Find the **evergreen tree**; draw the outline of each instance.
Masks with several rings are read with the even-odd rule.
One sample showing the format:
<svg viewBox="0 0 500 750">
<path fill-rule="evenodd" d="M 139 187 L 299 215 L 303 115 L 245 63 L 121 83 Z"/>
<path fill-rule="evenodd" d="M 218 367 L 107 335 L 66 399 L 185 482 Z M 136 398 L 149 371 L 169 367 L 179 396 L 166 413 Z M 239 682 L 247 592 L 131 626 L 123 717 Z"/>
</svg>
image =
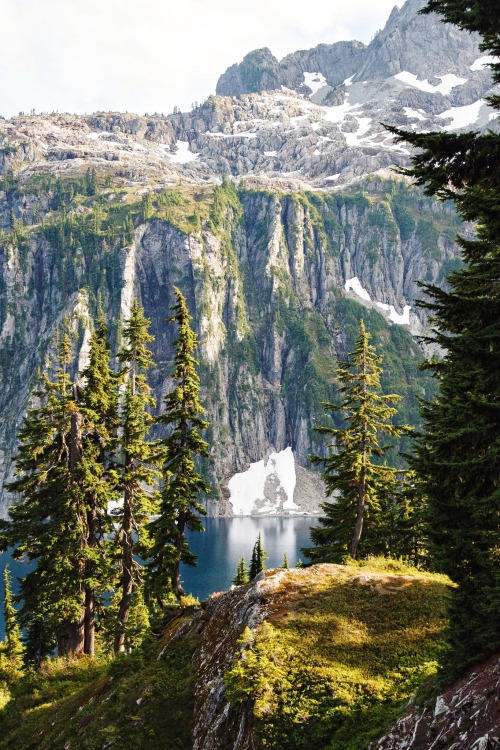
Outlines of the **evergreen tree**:
<svg viewBox="0 0 500 750">
<path fill-rule="evenodd" d="M 95 625 L 96 607 L 102 608 L 101 599 L 112 583 L 112 572 L 106 552 L 105 538 L 113 531 L 108 512 L 108 503 L 116 498 L 117 477 L 113 468 L 112 455 L 116 447 L 116 432 L 118 425 L 118 377 L 110 367 L 110 351 L 107 339 L 107 326 L 100 312 L 96 328 L 91 337 L 88 365 L 82 373 L 83 389 L 77 388 L 75 393 L 82 417 L 81 483 L 84 490 L 86 519 L 85 560 L 85 613 L 84 628 L 85 634 L 84 653 L 93 656 L 95 648 Z"/>
<path fill-rule="evenodd" d="M 284 557 L 282 568 L 287 569 L 289 569 L 289 562 L 287 554 L 285 552 Z"/>
<path fill-rule="evenodd" d="M 129 319 L 123 330 L 125 343 L 119 354 L 119 359 L 126 369 L 126 388 L 123 401 L 121 419 L 121 466 L 119 487 L 123 495 L 123 505 L 113 513 L 118 526 L 116 536 L 120 551 L 120 598 L 117 614 L 118 621 L 114 643 L 115 653 L 126 649 L 128 623 L 134 599 L 142 601 L 142 595 L 137 589 L 141 583 L 141 567 L 134 559 L 134 534 L 138 537 L 139 545 L 143 540 L 145 526 L 155 511 L 152 495 L 144 487 L 152 487 L 157 475 L 150 465 L 153 460 L 154 445 L 146 440 L 153 419 L 149 412 L 155 405 L 155 400 L 151 397 L 146 375 L 153 364 L 151 354 L 146 345 L 155 339 L 148 331 L 150 321 L 144 315 L 143 309 L 134 298 Z"/>
<path fill-rule="evenodd" d="M 259 573 L 265 569 L 265 561 L 268 557 L 263 547 L 262 542 L 261 533 L 259 533 L 252 552 L 249 574 L 250 580 L 253 580 Z"/>
<path fill-rule="evenodd" d="M 151 194 L 148 192 L 143 195 L 141 205 L 141 217 L 143 222 L 147 221 L 151 217 L 153 213 L 153 207 Z"/>
<path fill-rule="evenodd" d="M 83 417 L 76 403 L 68 372 L 71 350 L 69 337 L 64 333 L 58 347 L 58 368 L 53 381 L 46 375 L 42 376 L 40 390 L 34 395 L 40 404 L 29 409 L 19 435 L 20 444 L 16 458 L 16 478 L 8 488 L 20 494 L 22 501 L 10 508 L 9 544 L 15 547 L 14 558 L 28 557 L 37 566 L 21 580 L 20 594 L 22 601 L 19 618 L 28 635 L 27 655 L 38 663 L 57 637 L 59 654 L 84 653 L 85 571 L 85 549 L 87 536 L 85 498 L 81 483 L 80 461 L 82 452 L 81 436 Z"/>
<path fill-rule="evenodd" d="M 311 462 L 325 466 L 322 476 L 328 496 L 337 493 L 336 501 L 321 504 L 325 515 L 319 519 L 320 526 L 311 529 L 311 538 L 316 547 L 302 550 L 314 561 L 340 562 L 347 554 L 358 559 L 367 517 L 374 519 L 381 510 L 380 502 L 383 495 L 393 493 L 397 485 L 397 471 L 382 463 L 374 463 L 373 456 L 381 460 L 390 446 L 379 444 L 380 435 L 400 436 L 408 428 L 391 424 L 389 420 L 396 414 L 396 409 L 391 405 L 401 398 L 395 395 L 380 395 L 381 358 L 376 355 L 375 350 L 369 343 L 370 335 L 360 320 L 359 336 L 347 362 L 339 363 L 337 374 L 342 401 L 340 405 L 325 403 L 325 409 L 332 412 L 341 411 L 345 422 L 343 428 L 317 427 L 317 431 L 330 436 L 333 441 L 330 445 L 331 452 L 327 458 L 312 456 Z"/>
<path fill-rule="evenodd" d="M 13 604 L 13 598 L 10 572 L 7 565 L 4 570 L 4 620 L 6 635 L 3 652 L 8 664 L 4 671 L 8 671 L 11 677 L 20 675 L 22 669 L 23 655 L 24 650 L 22 640 L 21 631 L 17 622 L 17 614 Z"/>
<path fill-rule="evenodd" d="M 367 554 L 396 557 L 405 560 L 416 567 L 425 568 L 429 566 L 428 539 L 426 520 L 427 501 L 420 482 L 413 471 L 400 472 L 398 483 L 391 494 L 383 494 L 379 499 L 380 510 L 373 522 L 368 515 L 366 542 L 364 549 Z"/>
<path fill-rule="evenodd" d="M 424 287 L 431 300 L 424 305 L 431 310 L 435 328 L 434 339 L 445 353 L 442 361 L 428 363 L 439 383 L 439 393 L 435 400 L 424 405 L 424 430 L 418 439 L 413 466 L 420 476 L 429 501 L 428 530 L 434 560 L 459 586 L 453 590 L 451 609 L 451 660 L 458 669 L 500 649 L 500 568 L 499 563 L 500 533 L 500 347 L 500 136 L 499 132 L 409 133 L 395 130 L 398 135 L 419 149 L 409 172 L 428 193 L 453 200 L 462 218 L 476 224 L 477 234 L 474 240 L 459 239 L 464 266 L 449 277 L 447 292 L 432 286 Z M 481 49 L 495 56 L 500 55 L 500 6 L 488 0 L 430 0 L 424 12 L 437 11 L 446 21 L 482 35 Z M 497 61 L 492 67 L 494 81 L 500 84 L 500 65 Z M 489 102 L 500 110 L 500 96 L 493 96 Z"/>
<path fill-rule="evenodd" d="M 116 479 L 107 464 L 113 445 L 113 431 L 116 424 L 116 379 L 109 367 L 109 352 L 106 342 L 106 328 L 102 319 L 91 339 L 89 364 L 83 374 L 83 383 L 71 384 L 69 368 L 72 357 L 70 337 L 64 333 L 58 347 L 58 368 L 53 381 L 46 375 L 42 376 L 40 389 L 35 395 L 39 405 L 29 410 L 19 436 L 20 445 L 16 459 L 16 478 L 9 488 L 21 495 L 23 501 L 11 508 L 8 537 L 17 557 L 25 556 L 37 565 L 21 580 L 20 622 L 27 632 L 27 659 L 36 664 L 52 649 L 56 638 L 59 655 L 84 653 L 94 655 L 95 606 L 100 596 L 111 584 L 111 572 L 103 546 L 104 538 L 111 530 L 106 505 L 113 498 Z"/>
<path fill-rule="evenodd" d="M 150 524 L 152 541 L 151 558 L 148 564 L 148 592 L 163 607 L 169 592 L 173 592 L 179 600 L 183 593 L 180 577 L 180 564 L 196 565 L 196 556 L 190 551 L 185 531 L 203 531 L 203 526 L 199 517 L 207 512 L 199 500 L 200 495 L 209 493 L 209 489 L 197 466 L 197 459 L 208 458 L 208 444 L 201 438 L 200 431 L 207 428 L 208 422 L 202 419 L 203 409 L 199 399 L 199 378 L 196 371 L 197 361 L 194 356 L 198 338 L 190 326 L 190 316 L 185 299 L 180 290 L 174 287 L 176 302 L 172 308 L 173 315 L 168 320 L 178 325 L 178 336 L 175 341 L 174 390 L 166 395 L 164 401 L 164 412 L 156 421 L 170 432 L 162 442 L 165 458 L 162 469 L 163 483 L 161 494 L 159 517 Z"/>
<path fill-rule="evenodd" d="M 249 577 L 244 556 L 244 554 L 238 564 L 235 576 L 232 580 L 232 583 L 236 586 L 246 585 L 249 581 Z"/>
</svg>

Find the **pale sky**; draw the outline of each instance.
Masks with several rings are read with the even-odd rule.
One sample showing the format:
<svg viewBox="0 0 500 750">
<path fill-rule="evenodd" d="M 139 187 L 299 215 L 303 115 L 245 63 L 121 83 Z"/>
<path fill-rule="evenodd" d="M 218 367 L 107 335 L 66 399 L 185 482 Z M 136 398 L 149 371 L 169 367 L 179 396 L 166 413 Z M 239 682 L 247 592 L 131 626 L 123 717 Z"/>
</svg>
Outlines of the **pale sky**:
<svg viewBox="0 0 500 750">
<path fill-rule="evenodd" d="M 367 44 L 384 25 L 394 5 L 402 6 L 402 0 L 269 0 L 163 0 L 0 0 L 0 114 L 9 117 L 21 111 L 64 111 L 81 113 L 107 109 L 140 113 L 171 112 L 174 106 L 187 110 L 214 92 L 219 75 L 253 49 L 267 46 L 279 59 L 291 52 L 341 40 L 357 39 Z"/>
</svg>

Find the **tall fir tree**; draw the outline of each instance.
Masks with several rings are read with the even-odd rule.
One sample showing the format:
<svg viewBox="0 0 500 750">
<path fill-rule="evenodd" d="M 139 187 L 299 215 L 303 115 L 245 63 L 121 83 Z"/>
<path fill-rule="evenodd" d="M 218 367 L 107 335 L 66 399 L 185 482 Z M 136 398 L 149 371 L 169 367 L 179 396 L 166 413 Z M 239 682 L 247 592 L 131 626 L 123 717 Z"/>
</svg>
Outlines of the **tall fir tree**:
<svg viewBox="0 0 500 750">
<path fill-rule="evenodd" d="M 451 604 L 451 651 L 447 668 L 457 670 L 500 648 L 500 442 L 500 135 L 498 131 L 449 133 L 411 133 L 393 129 L 397 135 L 419 149 L 408 172 L 430 194 L 453 200 L 462 218 L 476 225 L 477 234 L 474 240 L 459 238 L 464 266 L 448 278 L 448 291 L 431 286 L 424 287 L 431 300 L 425 305 L 432 313 L 435 329 L 434 339 L 444 352 L 443 360 L 427 362 L 438 380 L 439 392 L 435 400 L 424 405 L 424 430 L 418 439 L 413 466 L 420 476 L 429 501 L 428 530 L 434 558 L 441 570 L 449 575 L 458 586 L 453 590 Z M 500 56 L 500 5 L 490 0 L 431 0 L 423 12 L 437 11 L 446 21 L 482 35 L 481 49 L 494 56 Z M 494 82 L 500 83 L 500 64 L 497 60 L 492 66 Z M 490 97 L 490 104 L 500 110 L 499 95 Z"/>
<path fill-rule="evenodd" d="M 126 651 L 130 644 L 128 634 L 129 620 L 134 601 L 142 602 L 142 595 L 139 589 L 142 583 L 141 567 L 135 559 L 135 534 L 140 545 L 144 546 L 145 528 L 150 518 L 156 511 L 154 500 L 155 496 L 147 487 L 153 487 L 158 473 L 153 469 L 155 447 L 147 438 L 153 419 L 150 412 L 155 407 L 155 400 L 151 395 L 146 376 L 153 364 L 152 355 L 146 346 L 155 339 L 148 331 L 150 322 L 144 315 L 144 311 L 135 298 L 132 304 L 130 317 L 123 329 L 124 344 L 118 356 L 125 370 L 126 383 L 121 412 L 121 459 L 119 487 L 123 497 L 123 504 L 114 511 L 114 520 L 117 525 L 116 538 L 118 544 L 120 573 L 117 624 L 114 641 L 114 652 Z"/>
<path fill-rule="evenodd" d="M 95 646 L 95 629 L 96 609 L 103 610 L 102 597 L 106 596 L 112 581 L 112 572 L 106 552 L 105 538 L 112 532 L 111 520 L 108 513 L 108 504 L 117 497 L 117 476 L 113 464 L 113 455 L 116 449 L 118 421 L 118 375 L 112 370 L 110 362 L 111 355 L 107 339 L 108 332 L 104 316 L 100 311 L 95 331 L 90 338 L 89 363 L 82 373 L 83 388 L 76 387 L 75 394 L 82 416 L 81 480 L 85 498 L 86 527 L 84 578 L 85 582 L 84 653 L 94 656 Z"/>
<path fill-rule="evenodd" d="M 20 592 L 22 604 L 19 614 L 21 625 L 27 630 L 27 657 L 37 665 L 53 644 L 56 637 L 60 655 L 84 653 L 85 572 L 86 520 L 85 496 L 81 485 L 80 462 L 82 450 L 81 432 L 83 417 L 75 401 L 68 371 L 71 355 L 70 339 L 65 332 L 58 345 L 58 367 L 53 381 L 45 373 L 35 397 L 39 404 L 29 409 L 19 435 L 20 443 L 16 457 L 16 477 L 8 489 L 21 495 L 21 501 L 10 508 L 9 543 L 15 547 L 14 558 L 24 557 L 35 563 L 35 568 L 21 580 Z"/>
<path fill-rule="evenodd" d="M 104 322 L 101 318 L 90 342 L 89 363 L 80 382 L 71 383 L 69 368 L 72 358 L 70 336 L 64 332 L 58 346 L 58 368 L 52 381 L 46 373 L 41 380 L 41 388 L 35 395 L 39 405 L 29 410 L 20 433 L 20 445 L 16 459 L 16 478 L 9 488 L 21 495 L 21 502 L 11 508 L 8 537 L 17 557 L 25 555 L 36 567 L 22 579 L 20 621 L 27 632 L 27 659 L 36 664 L 52 649 L 56 638 L 59 654 L 95 654 L 95 606 L 111 581 L 111 571 L 103 545 L 105 537 L 111 530 L 106 504 L 115 496 L 116 478 L 108 464 L 114 445 L 114 430 L 116 426 L 116 379 L 109 366 L 109 353 Z"/>
<path fill-rule="evenodd" d="M 252 580 L 261 572 L 265 569 L 265 561 L 269 558 L 263 547 L 261 533 L 259 532 L 258 536 L 253 549 L 250 563 L 249 576 L 250 580 Z"/>
<path fill-rule="evenodd" d="M 240 560 L 237 567 L 235 576 L 233 577 L 232 582 L 235 586 L 239 586 L 247 584 L 249 581 L 249 576 L 245 560 L 244 555 L 243 555 Z"/>
<path fill-rule="evenodd" d="M 174 342 L 175 352 L 173 379 L 175 388 L 165 396 L 163 407 L 164 412 L 156 421 L 168 431 L 168 435 L 162 442 L 165 458 L 162 469 L 163 484 L 161 492 L 159 517 L 150 524 L 152 545 L 148 567 L 148 592 L 160 606 L 164 606 L 169 593 L 173 593 L 179 600 L 183 593 L 180 574 L 180 564 L 196 565 L 196 556 L 190 551 L 186 535 L 187 531 L 204 531 L 200 517 L 207 512 L 199 499 L 210 491 L 197 465 L 199 459 L 209 458 L 208 445 L 202 438 L 200 432 L 207 429 L 209 423 L 201 417 L 204 411 L 199 398 L 200 381 L 196 369 L 198 363 L 194 355 L 198 342 L 196 334 L 190 327 L 190 316 L 185 299 L 180 290 L 174 287 L 176 301 L 172 308 L 173 315 L 168 320 L 178 326 L 178 336 Z"/>
<path fill-rule="evenodd" d="M 370 345 L 370 335 L 361 319 L 359 326 L 359 336 L 347 362 L 338 363 L 337 376 L 342 401 L 340 405 L 325 403 L 325 409 L 330 412 L 341 412 L 345 423 L 342 428 L 324 427 L 314 428 L 319 432 L 331 438 L 329 457 L 311 456 L 311 462 L 325 466 L 322 475 L 328 496 L 336 494 L 335 502 L 327 502 L 321 505 L 325 515 L 319 519 L 320 526 L 311 529 L 311 539 L 316 547 L 303 549 L 304 553 L 314 561 L 340 562 L 347 554 L 356 559 L 360 555 L 367 517 L 374 522 L 381 509 L 382 495 L 394 493 L 397 487 L 397 470 L 389 467 L 381 461 L 389 446 L 380 443 L 380 437 L 384 434 L 395 437 L 399 436 L 409 428 L 392 424 L 389 420 L 398 412 L 392 405 L 401 399 L 395 394 L 380 395 L 381 357 L 377 356 L 374 347 Z M 374 456 L 380 460 L 379 464 L 373 461 Z"/>
</svg>

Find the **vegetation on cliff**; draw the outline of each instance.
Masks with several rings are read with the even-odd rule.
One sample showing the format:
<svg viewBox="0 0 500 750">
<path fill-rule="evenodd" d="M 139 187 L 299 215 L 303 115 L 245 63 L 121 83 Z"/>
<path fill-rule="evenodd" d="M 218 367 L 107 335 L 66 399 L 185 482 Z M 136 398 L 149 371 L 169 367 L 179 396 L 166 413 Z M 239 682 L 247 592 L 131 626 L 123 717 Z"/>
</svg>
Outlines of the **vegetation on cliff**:
<svg viewBox="0 0 500 750">
<path fill-rule="evenodd" d="M 15 696 L 0 715 L 0 749 L 18 745 L 26 750 L 99 750 L 104 744 L 117 750 L 130 748 L 192 750 L 193 721 L 200 721 L 202 705 L 213 705 L 213 725 L 198 727 L 201 747 L 235 746 L 240 726 L 246 726 L 246 742 L 281 750 L 310 747 L 364 750 L 370 740 L 379 736 L 419 685 L 434 672 L 444 645 L 445 610 L 448 593 L 447 579 L 381 560 L 346 566 L 321 565 L 306 569 L 267 571 L 264 581 L 243 586 L 209 601 L 205 610 L 184 610 L 168 624 L 162 634 L 146 641 L 134 654 L 113 660 L 58 660 L 47 663 L 37 675 L 29 675 L 15 688 Z M 250 610 L 257 623 L 266 620 L 251 634 L 246 627 Z M 224 675 L 227 687 L 225 692 L 217 686 Z M 210 685 L 204 673 L 210 660 Z M 219 702 L 204 695 L 212 689 Z"/>
<path fill-rule="evenodd" d="M 424 287 L 431 300 L 424 305 L 432 312 L 435 328 L 434 340 L 444 352 L 443 360 L 427 362 L 439 385 L 438 397 L 424 405 L 424 429 L 418 440 L 413 466 L 422 479 L 422 486 L 428 498 L 428 531 L 435 563 L 458 584 L 451 602 L 451 636 L 453 648 L 447 664 L 453 673 L 500 649 L 500 578 L 499 559 L 500 537 L 499 443 L 500 415 L 500 359 L 498 342 L 500 334 L 500 288 L 498 282 L 500 271 L 500 168 L 499 164 L 500 136 L 499 132 L 429 133 L 418 134 L 394 130 L 398 135 L 420 149 L 409 172 L 428 193 L 453 200 L 462 219 L 476 223 L 476 239 L 459 238 L 464 266 L 450 275 L 448 291 L 434 285 Z M 481 0 L 472 4 L 463 0 L 430 0 L 424 12 L 437 11 L 447 21 L 482 35 L 481 48 L 494 56 L 500 53 L 500 7 Z M 492 68 L 495 82 L 500 84 L 500 64 L 494 61 Z M 489 103 L 500 111 L 500 97 L 492 96 Z"/>
<path fill-rule="evenodd" d="M 395 394 L 380 395 L 381 357 L 377 356 L 374 347 L 369 344 L 370 338 L 362 319 L 359 326 L 359 335 L 353 351 L 346 362 L 340 362 L 337 369 L 337 380 L 342 400 L 341 405 L 324 403 L 325 411 L 340 412 L 344 422 L 340 429 L 320 426 L 315 429 L 329 437 L 329 456 L 312 456 L 311 461 L 324 467 L 322 475 L 328 497 L 337 494 L 330 502 L 323 503 L 321 507 L 325 515 L 319 518 L 320 526 L 311 529 L 311 538 L 316 547 L 302 550 L 314 561 L 341 562 L 347 554 L 356 559 L 364 556 L 368 521 L 371 527 L 368 537 L 368 550 L 379 533 L 378 522 L 387 512 L 389 507 L 398 503 L 402 483 L 396 470 L 390 467 L 384 459 L 390 446 L 380 442 L 383 436 L 396 437 L 409 430 L 409 426 L 390 423 L 397 411 L 394 405 L 401 397 Z M 396 557 L 402 553 L 396 540 L 391 555 Z"/>
</svg>

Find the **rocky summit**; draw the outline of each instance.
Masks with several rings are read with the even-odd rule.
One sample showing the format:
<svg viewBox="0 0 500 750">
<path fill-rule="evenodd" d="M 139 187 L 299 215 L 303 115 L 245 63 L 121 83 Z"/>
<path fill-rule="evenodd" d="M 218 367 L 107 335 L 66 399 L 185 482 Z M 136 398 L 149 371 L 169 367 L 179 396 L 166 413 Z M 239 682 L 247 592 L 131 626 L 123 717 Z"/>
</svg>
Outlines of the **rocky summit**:
<svg viewBox="0 0 500 750">
<path fill-rule="evenodd" d="M 279 62 L 268 49 L 255 50 L 225 72 L 218 81 L 216 94 L 188 113 L 142 116 L 120 113 L 99 113 L 89 116 L 53 115 L 21 116 L 0 124 L 2 169 L 16 165 L 25 175 L 41 170 L 72 172 L 86 164 L 127 174 L 139 182 L 152 186 L 171 184 L 180 178 L 190 181 L 214 181 L 227 174 L 282 188 L 332 188 L 409 161 L 410 151 L 382 127 L 384 123 L 417 130 L 443 130 L 482 129 L 495 126 L 494 115 L 485 98 L 493 92 L 488 57 L 479 51 L 479 37 L 442 22 L 437 15 L 418 15 L 424 0 L 408 0 L 401 9 L 395 7 L 386 25 L 367 46 L 355 41 L 321 45 L 311 50 L 294 52 Z"/>
<path fill-rule="evenodd" d="M 320 46 L 276 60 L 268 49 L 253 51 L 219 78 L 217 93 L 188 113 L 143 115 L 103 112 L 87 115 L 31 114 L 0 121 L 0 483 L 12 477 L 16 437 L 38 370 L 52 350 L 54 335 L 66 315 L 75 333 L 75 367 L 85 365 L 96 300 L 100 299 L 117 341 L 117 322 L 127 316 L 135 292 L 152 322 L 156 366 L 151 383 L 158 401 L 170 387 L 172 336 L 166 324 L 174 283 L 184 290 L 201 342 L 201 380 L 216 453 L 207 470 L 215 491 L 208 511 L 225 514 L 315 513 L 323 496 L 317 474 L 311 471 L 308 454 L 326 450 L 314 427 L 325 419 L 321 402 L 335 398 L 334 371 L 336 357 L 344 357 L 353 342 L 361 309 L 378 349 L 389 364 L 383 388 L 402 394 L 402 420 L 418 424 L 418 398 L 433 392 L 430 377 L 418 370 L 423 348 L 417 337 L 429 329 L 426 311 L 416 307 L 420 281 L 441 284 L 460 261 L 456 232 L 470 233 L 450 207 L 427 197 L 393 171 L 409 163 L 410 149 L 382 127 L 385 123 L 410 129 L 455 131 L 497 127 L 486 97 L 493 91 L 487 57 L 479 51 L 478 37 L 442 23 L 436 15 L 420 16 L 421 0 L 408 0 L 367 46 L 355 41 Z M 257 489 L 251 498 L 244 490 L 250 480 Z M 3 512 L 12 499 L 2 492 Z"/>
</svg>

